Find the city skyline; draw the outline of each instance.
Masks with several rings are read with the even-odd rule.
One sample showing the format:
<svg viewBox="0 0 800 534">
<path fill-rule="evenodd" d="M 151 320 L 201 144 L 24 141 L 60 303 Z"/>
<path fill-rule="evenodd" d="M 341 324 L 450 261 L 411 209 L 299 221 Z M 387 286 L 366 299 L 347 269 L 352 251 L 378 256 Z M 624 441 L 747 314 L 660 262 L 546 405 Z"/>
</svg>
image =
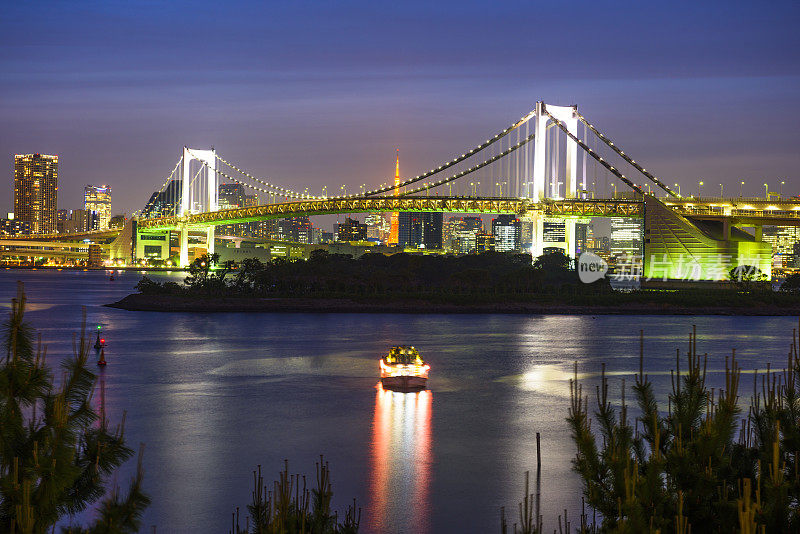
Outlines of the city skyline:
<svg viewBox="0 0 800 534">
<path fill-rule="evenodd" d="M 201 3 L 189 11 L 179 4 L 151 4 L 147 18 L 135 7 L 119 3 L 72 6 L 54 3 L 46 6 L 11 5 L 1 27 L 4 49 L 0 112 L 6 130 L 0 140 L 0 154 L 40 152 L 60 155 L 60 208 L 78 207 L 83 183 L 108 183 L 115 191 L 115 212 L 140 210 L 168 173 L 183 145 L 212 147 L 257 175 L 288 187 L 307 187 L 314 192 L 391 181 L 396 147 L 404 151 L 403 178 L 426 170 L 527 112 L 538 99 L 579 106 L 582 111 L 669 183 L 680 182 L 684 193 L 693 193 L 700 179 L 710 191 L 721 183 L 734 195 L 744 179 L 746 195 L 763 193 L 763 183 L 786 182 L 785 193 L 797 194 L 794 173 L 800 159 L 792 144 L 792 123 L 800 114 L 795 95 L 800 87 L 797 52 L 800 39 L 793 30 L 799 7 L 779 2 L 768 11 L 754 5 L 730 4 L 607 7 L 586 3 L 573 11 L 548 4 L 533 8 L 513 3 L 489 7 L 476 4 L 366 6 L 358 3 L 221 6 Z M 37 16 L 34 46 L 14 21 Z M 508 36 L 508 23 L 531 25 L 531 35 Z M 753 120 L 752 115 L 768 117 L 780 108 L 779 120 Z M 11 191 L 2 190 L 0 198 L 10 209 Z M 218 32 L 189 31 L 213 23 Z M 659 18 L 659 27 L 641 24 Z"/>
</svg>

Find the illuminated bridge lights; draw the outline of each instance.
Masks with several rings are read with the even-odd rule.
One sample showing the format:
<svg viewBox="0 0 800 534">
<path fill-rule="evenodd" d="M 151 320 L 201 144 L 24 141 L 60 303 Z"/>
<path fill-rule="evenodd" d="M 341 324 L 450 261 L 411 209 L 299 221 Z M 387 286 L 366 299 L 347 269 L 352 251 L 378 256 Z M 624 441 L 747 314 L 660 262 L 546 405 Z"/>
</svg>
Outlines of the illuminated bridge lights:
<svg viewBox="0 0 800 534">
<path fill-rule="evenodd" d="M 458 213 L 513 214 L 521 215 L 531 211 L 542 211 L 547 215 L 571 217 L 601 216 L 606 217 L 642 217 L 642 202 L 633 200 L 618 200 L 612 201 L 571 199 L 538 203 L 527 199 L 507 198 L 431 197 L 357 197 L 341 199 L 306 200 L 193 214 L 182 217 L 166 217 L 139 221 L 139 229 L 172 229 L 182 227 L 205 227 L 279 218 L 345 213 L 390 212 L 435 212 Z"/>
</svg>

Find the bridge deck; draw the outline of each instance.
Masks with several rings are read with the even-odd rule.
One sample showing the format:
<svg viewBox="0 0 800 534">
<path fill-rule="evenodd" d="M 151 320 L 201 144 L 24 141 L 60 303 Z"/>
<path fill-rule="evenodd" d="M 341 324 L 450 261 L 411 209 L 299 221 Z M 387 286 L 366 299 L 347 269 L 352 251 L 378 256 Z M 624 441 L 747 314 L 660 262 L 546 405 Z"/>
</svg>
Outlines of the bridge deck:
<svg viewBox="0 0 800 534">
<path fill-rule="evenodd" d="M 364 198 L 344 198 L 288 202 L 186 215 L 182 217 L 169 217 L 139 220 L 138 226 L 142 229 L 174 229 L 182 226 L 193 227 L 205 227 L 289 217 L 352 213 L 389 212 L 425 212 L 507 214 L 523 215 L 530 212 L 537 212 L 556 217 L 642 217 L 642 202 L 634 200 L 583 200 L 573 199 L 558 201 L 548 201 L 537 203 L 527 199 L 509 198 L 433 197 L 368 197 Z"/>
</svg>

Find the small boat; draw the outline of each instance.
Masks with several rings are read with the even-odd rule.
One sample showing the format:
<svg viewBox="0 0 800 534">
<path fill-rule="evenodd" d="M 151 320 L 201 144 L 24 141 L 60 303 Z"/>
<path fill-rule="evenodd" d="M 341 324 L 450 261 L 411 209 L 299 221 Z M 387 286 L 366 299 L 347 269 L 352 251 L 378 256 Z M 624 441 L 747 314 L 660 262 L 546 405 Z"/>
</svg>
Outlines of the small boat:
<svg viewBox="0 0 800 534">
<path fill-rule="evenodd" d="M 405 391 L 421 390 L 426 388 L 430 366 L 424 362 L 417 349 L 412 346 L 397 346 L 391 348 L 388 354 L 380 359 L 381 381 L 384 388 Z"/>
<path fill-rule="evenodd" d="M 109 278 L 109 281 L 115 281 L 115 278 L 112 274 Z"/>
<path fill-rule="evenodd" d="M 97 335 L 95 344 L 94 345 L 95 350 L 100 350 L 104 347 L 105 343 L 105 339 L 100 337 L 100 327 L 98 327 Z"/>
</svg>

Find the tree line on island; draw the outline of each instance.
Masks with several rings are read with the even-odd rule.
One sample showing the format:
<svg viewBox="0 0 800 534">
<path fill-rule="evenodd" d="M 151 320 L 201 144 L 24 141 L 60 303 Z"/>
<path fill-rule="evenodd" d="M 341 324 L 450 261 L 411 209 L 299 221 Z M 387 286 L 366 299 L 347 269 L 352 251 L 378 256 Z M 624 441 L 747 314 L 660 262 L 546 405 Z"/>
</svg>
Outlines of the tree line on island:
<svg viewBox="0 0 800 534">
<path fill-rule="evenodd" d="M 458 256 L 400 254 L 366 254 L 356 259 L 349 255 L 329 253 L 323 250 L 313 250 L 308 260 L 275 258 L 266 263 L 254 258 L 243 259 L 235 271 L 233 262 L 220 262 L 217 254 L 201 256 L 191 263 L 183 285 L 168 281 L 160 283 L 145 276 L 136 287 L 141 293 L 165 293 L 207 295 L 276 296 L 303 297 L 307 296 L 430 295 L 515 295 L 558 291 L 589 293 L 611 291 L 608 281 L 603 279 L 591 284 L 582 284 L 573 267 L 573 260 L 565 255 L 556 253 L 542 256 L 532 262 L 530 254 L 519 254 L 488 252 L 483 254 Z"/>
<path fill-rule="evenodd" d="M 522 303 L 617 307 L 632 304 L 684 307 L 746 308 L 756 309 L 760 306 L 800 307 L 800 274 L 793 274 L 784 281 L 780 291 L 773 291 L 771 282 L 756 267 L 740 266 L 730 270 L 727 291 L 710 286 L 678 288 L 668 290 L 644 288 L 613 291 L 609 278 L 605 277 L 588 284 L 580 282 L 575 260 L 561 252 L 548 253 L 533 259 L 527 254 L 489 252 L 477 255 L 449 256 L 399 253 L 391 255 L 365 254 L 359 258 L 315 249 L 308 260 L 277 258 L 264 262 L 254 258 L 243 259 L 237 266 L 232 261 L 220 262 L 217 254 L 199 256 L 190 265 L 182 285 L 173 281 L 160 282 L 145 275 L 135 288 L 144 295 L 173 295 L 200 299 L 224 297 L 243 298 L 304 298 L 357 299 L 377 301 L 423 301 L 453 304 Z"/>
</svg>

